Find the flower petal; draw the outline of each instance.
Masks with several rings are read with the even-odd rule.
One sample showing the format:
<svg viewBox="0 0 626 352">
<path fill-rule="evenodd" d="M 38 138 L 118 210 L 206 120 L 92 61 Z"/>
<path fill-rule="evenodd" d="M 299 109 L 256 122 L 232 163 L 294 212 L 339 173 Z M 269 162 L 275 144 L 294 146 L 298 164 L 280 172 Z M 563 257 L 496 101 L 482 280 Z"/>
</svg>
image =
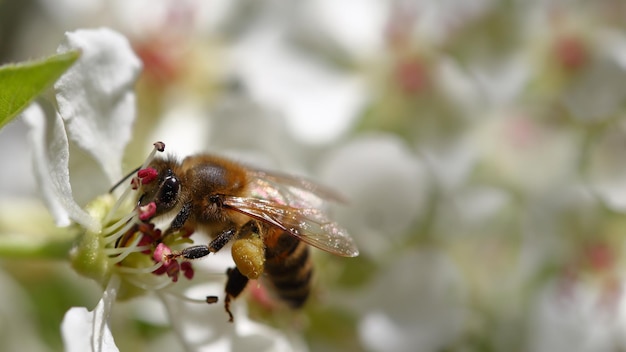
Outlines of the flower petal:
<svg viewBox="0 0 626 352">
<path fill-rule="evenodd" d="M 249 320 L 245 312 L 241 317 L 235 327 L 237 334 L 237 338 L 232 340 L 232 350 L 239 351 L 248 351 L 252 350 L 261 351 L 285 351 L 302 350 L 303 348 L 300 342 L 294 340 L 290 341 L 287 335 L 278 330 L 272 328 L 269 326 Z M 295 346 L 300 347 L 295 349 Z"/>
<path fill-rule="evenodd" d="M 618 122 L 596 138 L 595 142 L 590 147 L 588 152 L 589 158 L 587 176 L 592 190 L 596 193 L 609 209 L 620 212 L 626 211 L 626 166 L 623 162 L 623 144 L 626 137 L 626 122 Z"/>
<path fill-rule="evenodd" d="M 601 287 L 590 285 L 584 282 L 573 282 L 568 286 L 556 280 L 552 280 L 539 290 L 530 303 L 529 314 L 529 350 L 541 352 L 546 351 L 610 351 L 618 349 L 624 328 L 623 323 L 619 321 L 618 311 L 623 305 L 624 297 L 621 290 L 616 296 L 615 308 L 602 306 L 603 292 Z"/>
<path fill-rule="evenodd" d="M 404 253 L 397 253 L 392 263 L 382 269 L 363 290 L 364 294 L 359 297 L 352 297 L 347 306 L 356 311 L 366 311 L 358 325 L 359 336 L 365 350 L 372 351 L 439 351 L 463 334 L 463 327 L 466 323 L 466 288 L 458 266 L 448 254 L 435 248 L 423 248 L 418 250 L 411 249 Z M 383 301 L 379 297 L 386 297 Z"/>
<path fill-rule="evenodd" d="M 94 310 L 90 312 L 85 307 L 73 307 L 66 313 L 62 323 L 62 335 L 66 351 L 72 352 L 95 351 L 119 351 L 115 343 L 107 322 L 108 317 L 110 313 L 112 304 L 115 300 L 120 279 L 114 276 Z"/>
<path fill-rule="evenodd" d="M 233 47 L 229 60 L 233 63 L 236 74 L 242 78 L 254 99 L 271 108 L 277 108 L 288 117 L 287 123 L 298 139 L 312 143 L 322 143 L 331 141 L 339 136 L 349 128 L 350 124 L 364 107 L 368 93 L 363 81 L 357 76 L 322 65 L 287 45 L 280 29 L 269 28 L 264 30 L 258 30 L 245 37 Z M 269 71 L 267 67 L 276 67 L 281 69 Z"/>
<path fill-rule="evenodd" d="M 382 35 L 385 31 L 385 26 L 389 26 L 388 22 L 393 5 L 391 2 L 373 1 L 346 1 L 316 0 L 302 3 L 302 18 L 294 25 L 303 29 L 304 35 L 328 42 L 332 45 L 337 47 L 354 59 L 360 59 L 374 57 L 383 51 L 386 38 Z"/>
<path fill-rule="evenodd" d="M 401 140 L 391 135 L 374 135 L 362 135 L 328 154 L 320 167 L 321 178 L 327 184 L 339 190 L 350 202 L 350 206 L 333 209 L 334 218 L 351 232 L 358 235 L 359 249 L 368 254 L 381 254 L 403 237 L 424 208 L 429 182 L 424 166 Z"/>
<path fill-rule="evenodd" d="M 135 95 L 133 89 L 134 84 L 142 67 L 140 62 L 133 52 L 126 38 L 110 29 L 103 28 L 95 30 L 81 30 L 66 33 L 66 40 L 58 48 L 59 52 L 77 49 L 82 51 L 81 57 L 77 62 L 55 85 L 59 111 L 65 122 L 69 137 L 82 148 L 92 155 L 112 182 L 118 180 L 121 175 L 121 162 L 124 149 L 131 136 L 131 129 L 135 116 Z"/>
<path fill-rule="evenodd" d="M 61 118 L 49 105 L 43 107 L 37 104 L 33 104 L 23 112 L 24 121 L 32 128 L 29 136 L 33 150 L 34 173 L 44 200 L 55 220 L 58 226 L 66 226 L 70 224 L 70 219 L 75 221 L 90 230 L 96 232 L 100 230 L 100 225 L 73 200 L 68 167 L 69 157 L 69 144 Z"/>
</svg>

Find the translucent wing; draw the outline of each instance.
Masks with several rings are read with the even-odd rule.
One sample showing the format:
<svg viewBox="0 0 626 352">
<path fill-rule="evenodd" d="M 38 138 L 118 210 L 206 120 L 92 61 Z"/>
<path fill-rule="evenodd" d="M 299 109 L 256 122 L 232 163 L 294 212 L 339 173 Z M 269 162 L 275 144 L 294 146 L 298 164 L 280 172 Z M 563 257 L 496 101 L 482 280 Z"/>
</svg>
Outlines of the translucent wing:
<svg viewBox="0 0 626 352">
<path fill-rule="evenodd" d="M 284 230 L 306 243 L 328 252 L 341 256 L 352 257 L 357 256 L 359 252 L 352 238 L 348 235 L 347 231 L 334 222 L 328 220 L 324 213 L 320 210 L 315 208 L 295 208 L 288 205 L 279 204 L 265 199 L 242 197 L 225 197 L 224 205 L 234 210 Z"/>
<path fill-rule="evenodd" d="M 320 198 L 337 202 L 346 203 L 346 199 L 335 191 L 324 186 L 307 179 L 290 175 L 269 171 L 255 170 L 250 172 L 250 175 L 258 181 L 265 181 L 278 189 L 284 188 L 288 187 L 292 189 L 297 189 L 301 191 L 307 192 Z"/>
<path fill-rule="evenodd" d="M 333 192 L 312 182 L 294 177 L 263 172 L 252 172 L 248 186 L 248 197 L 225 197 L 224 205 L 234 210 L 284 230 L 306 243 L 336 255 L 351 257 L 357 256 L 359 252 L 352 238 L 348 235 L 347 231 L 329 219 L 322 209 L 325 204 L 324 199 L 332 198 L 337 199 Z"/>
</svg>

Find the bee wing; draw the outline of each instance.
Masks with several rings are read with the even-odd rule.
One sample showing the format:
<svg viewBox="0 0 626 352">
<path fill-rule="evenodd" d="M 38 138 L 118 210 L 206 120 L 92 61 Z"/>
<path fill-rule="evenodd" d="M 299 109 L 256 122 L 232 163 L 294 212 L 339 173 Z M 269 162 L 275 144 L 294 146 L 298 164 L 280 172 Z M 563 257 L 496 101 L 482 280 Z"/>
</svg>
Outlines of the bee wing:
<svg viewBox="0 0 626 352">
<path fill-rule="evenodd" d="M 226 197 L 223 204 L 233 210 L 267 223 L 288 232 L 302 241 L 323 250 L 339 256 L 352 257 L 357 256 L 359 252 L 352 238 L 348 235 L 347 231 L 334 222 L 328 220 L 325 214 L 317 208 L 299 208 L 265 199 L 246 197 Z"/>
<path fill-rule="evenodd" d="M 345 198 L 336 191 L 312 181 L 301 177 L 270 171 L 260 170 L 252 170 L 250 173 L 254 178 L 271 183 L 277 188 L 284 187 L 289 187 L 293 189 L 298 189 L 312 194 L 322 199 L 343 203 L 347 203 Z"/>
</svg>

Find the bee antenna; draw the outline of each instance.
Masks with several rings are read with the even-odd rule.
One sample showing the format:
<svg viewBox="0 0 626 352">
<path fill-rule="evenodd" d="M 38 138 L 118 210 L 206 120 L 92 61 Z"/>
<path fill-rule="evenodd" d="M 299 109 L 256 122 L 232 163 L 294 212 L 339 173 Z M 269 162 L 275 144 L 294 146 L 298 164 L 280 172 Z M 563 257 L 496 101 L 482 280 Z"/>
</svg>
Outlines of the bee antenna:
<svg viewBox="0 0 626 352">
<path fill-rule="evenodd" d="M 128 179 L 134 174 L 138 172 L 141 168 L 141 165 L 130 172 L 119 181 L 110 188 L 108 193 L 111 193 L 124 182 Z"/>
</svg>

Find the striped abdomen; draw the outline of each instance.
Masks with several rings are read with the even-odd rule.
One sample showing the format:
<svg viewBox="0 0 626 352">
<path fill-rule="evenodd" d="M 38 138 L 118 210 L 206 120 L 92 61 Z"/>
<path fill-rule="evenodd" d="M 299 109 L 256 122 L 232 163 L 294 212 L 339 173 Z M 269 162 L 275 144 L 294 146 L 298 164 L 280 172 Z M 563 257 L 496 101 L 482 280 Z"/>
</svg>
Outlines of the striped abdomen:
<svg viewBox="0 0 626 352">
<path fill-rule="evenodd" d="M 305 303 L 310 291 L 310 286 L 312 275 L 312 262 L 310 259 L 308 245 L 300 241 L 289 233 L 277 230 L 266 238 L 265 265 L 265 272 L 267 280 L 272 287 L 279 298 L 294 308 L 300 307 Z"/>
</svg>

